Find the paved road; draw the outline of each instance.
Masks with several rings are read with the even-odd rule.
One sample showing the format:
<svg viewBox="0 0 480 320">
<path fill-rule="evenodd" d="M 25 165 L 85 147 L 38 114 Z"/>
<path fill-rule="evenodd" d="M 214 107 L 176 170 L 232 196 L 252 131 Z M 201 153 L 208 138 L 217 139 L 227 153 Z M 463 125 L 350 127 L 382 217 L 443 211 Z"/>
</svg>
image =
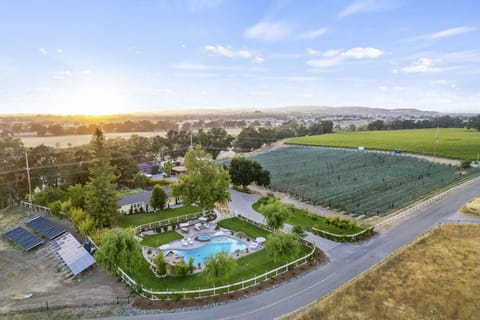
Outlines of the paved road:
<svg viewBox="0 0 480 320">
<path fill-rule="evenodd" d="M 387 257 L 396 250 L 407 244 L 439 223 L 458 220 L 476 220 L 471 218 L 466 219 L 455 213 L 463 204 L 480 194 L 480 183 L 453 194 L 438 202 L 388 231 L 360 244 L 339 244 L 326 249 L 330 261 L 316 269 L 276 288 L 236 301 L 217 306 L 194 311 L 163 312 L 153 315 L 142 315 L 123 318 L 119 317 L 115 319 L 179 319 L 186 320 L 193 319 L 198 320 L 225 319 L 241 319 L 258 320 L 272 319 L 295 310 L 315 300 L 352 279 Z M 240 196 L 248 202 L 250 196 Z M 235 201 L 239 195 L 235 195 L 231 198 Z M 248 211 L 248 208 L 241 208 L 242 211 Z"/>
</svg>

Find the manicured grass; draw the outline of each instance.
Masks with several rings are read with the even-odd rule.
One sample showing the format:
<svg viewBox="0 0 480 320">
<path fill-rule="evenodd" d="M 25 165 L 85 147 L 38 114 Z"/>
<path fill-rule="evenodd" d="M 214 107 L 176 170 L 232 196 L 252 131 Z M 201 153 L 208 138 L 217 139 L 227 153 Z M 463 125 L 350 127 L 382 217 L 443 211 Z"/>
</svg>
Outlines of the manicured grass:
<svg viewBox="0 0 480 320">
<path fill-rule="evenodd" d="M 131 275 L 139 282 L 143 284 L 145 288 L 164 291 L 169 290 L 196 289 L 213 287 L 213 284 L 207 280 L 206 276 L 201 272 L 197 274 L 182 278 L 176 277 L 171 277 L 157 278 L 148 267 L 148 263 L 144 260 L 141 261 L 140 268 L 136 273 Z M 263 273 L 283 264 L 283 263 L 275 264 L 265 249 L 244 257 L 237 260 L 237 264 L 229 278 L 214 284 L 217 286 L 230 283 L 235 283 Z M 308 253 L 310 249 L 302 245 L 302 249 L 297 256 L 290 259 L 292 261 Z"/>
<path fill-rule="evenodd" d="M 463 178 L 467 175 L 478 172 L 478 168 L 463 170 L 456 166 L 434 163 L 419 158 L 397 156 L 381 153 L 318 147 L 290 146 L 251 157 L 271 173 L 271 189 L 288 193 L 300 200 L 357 216 L 379 216 L 400 208 L 434 191 L 445 187 Z"/>
<path fill-rule="evenodd" d="M 186 206 L 178 208 L 162 210 L 154 213 L 137 214 L 127 215 L 122 216 L 118 221 L 118 225 L 123 228 L 130 227 L 134 227 L 140 225 L 149 223 L 165 219 L 173 218 L 190 214 L 199 212 L 202 210 L 198 207 L 194 206 Z"/>
<path fill-rule="evenodd" d="M 139 243 L 144 246 L 157 247 L 161 246 L 161 245 L 169 243 L 173 241 L 182 239 L 184 237 L 175 231 L 167 231 L 169 232 L 165 232 L 154 235 L 148 236 L 144 236 L 143 240 Z"/>
<path fill-rule="evenodd" d="M 266 238 L 270 232 L 255 226 L 245 221 L 238 218 L 231 218 L 225 219 L 220 221 L 217 225 L 224 228 L 239 232 L 239 231 L 244 232 L 247 236 L 251 238 L 264 237 Z"/>
<path fill-rule="evenodd" d="M 291 208 L 292 213 L 287 220 L 287 223 L 293 226 L 301 226 L 308 230 L 312 227 L 318 228 L 318 229 L 332 233 L 340 235 L 348 235 L 355 234 L 365 229 L 358 227 L 360 226 L 353 225 L 349 228 L 340 228 L 336 226 L 327 223 L 327 218 L 315 215 L 303 209 Z M 253 209 L 262 214 L 264 213 L 259 210 L 261 206 L 262 198 L 252 205 Z"/>
<path fill-rule="evenodd" d="M 434 147 L 437 134 L 437 129 L 413 129 L 411 130 L 360 131 L 354 132 L 342 132 L 330 134 L 294 138 L 287 140 L 287 144 L 294 144 L 318 146 L 325 146 L 355 148 L 362 146 L 368 149 L 383 150 L 392 151 L 396 149 L 400 149 L 405 152 L 429 155 L 434 155 Z M 460 129 L 456 128 L 443 128 L 438 130 L 438 143 L 436 147 L 436 155 L 440 157 L 460 159 L 477 160 L 480 149 L 480 133 L 473 130 Z"/>
<path fill-rule="evenodd" d="M 282 319 L 301 320 L 328 319 L 338 320 L 345 319 L 478 319 L 479 312 L 478 297 L 480 290 L 479 264 L 480 248 L 480 225 L 443 225 L 413 244 L 332 294 L 316 302 L 297 314 Z"/>
</svg>

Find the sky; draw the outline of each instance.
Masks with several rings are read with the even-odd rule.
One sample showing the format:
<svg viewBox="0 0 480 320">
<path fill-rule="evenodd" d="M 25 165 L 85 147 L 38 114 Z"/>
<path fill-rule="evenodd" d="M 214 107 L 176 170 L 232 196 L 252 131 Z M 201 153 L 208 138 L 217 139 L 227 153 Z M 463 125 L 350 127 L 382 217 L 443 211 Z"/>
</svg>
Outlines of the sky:
<svg viewBox="0 0 480 320">
<path fill-rule="evenodd" d="M 414 108 L 444 112 L 480 113 L 480 1 L 474 0 L 280 0 L 276 1 L 254 0 L 138 0 L 28 1 L 0 0 L 0 114 L 22 113 L 102 114 L 190 109 L 194 108 L 243 109 L 259 109 L 288 106 L 358 106 L 392 108 Z"/>
</svg>

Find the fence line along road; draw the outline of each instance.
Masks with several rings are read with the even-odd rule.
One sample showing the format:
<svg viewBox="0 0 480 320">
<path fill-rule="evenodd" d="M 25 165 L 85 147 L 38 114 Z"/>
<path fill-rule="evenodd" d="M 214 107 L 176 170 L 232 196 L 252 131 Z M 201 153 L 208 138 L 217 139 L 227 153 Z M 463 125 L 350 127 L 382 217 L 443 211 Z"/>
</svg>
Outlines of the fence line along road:
<svg viewBox="0 0 480 320">
<path fill-rule="evenodd" d="M 394 223 L 395 222 L 409 217 L 421 210 L 429 206 L 433 203 L 438 201 L 446 197 L 450 194 L 457 191 L 462 189 L 468 186 L 476 183 L 480 183 L 480 176 L 473 179 L 467 181 L 463 183 L 451 188 L 423 201 L 415 206 L 409 208 L 404 211 L 382 221 L 374 226 L 374 229 L 377 231 L 385 227 Z"/>
</svg>

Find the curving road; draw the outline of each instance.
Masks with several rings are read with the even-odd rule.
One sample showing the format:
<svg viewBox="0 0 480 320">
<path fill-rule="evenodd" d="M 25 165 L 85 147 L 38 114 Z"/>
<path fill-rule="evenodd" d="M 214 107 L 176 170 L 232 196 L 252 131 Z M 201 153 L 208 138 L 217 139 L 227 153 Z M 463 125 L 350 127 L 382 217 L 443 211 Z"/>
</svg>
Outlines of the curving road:
<svg viewBox="0 0 480 320">
<path fill-rule="evenodd" d="M 339 244 L 326 240 L 320 240 L 319 247 L 325 251 L 330 261 L 316 269 L 294 280 L 258 294 L 246 297 L 240 300 L 198 310 L 169 312 L 163 312 L 126 317 L 117 317 L 114 319 L 176 319 L 181 320 L 241 319 L 258 320 L 272 319 L 300 308 L 312 302 L 349 281 L 390 255 L 395 251 L 429 230 L 436 225 L 451 220 L 464 220 L 480 222 L 474 219 L 461 216 L 456 213 L 459 208 L 468 201 L 480 194 L 480 184 L 477 183 L 450 195 L 446 198 L 433 204 L 417 214 L 387 231 L 359 244 Z M 233 193 L 230 208 L 243 211 L 254 217 L 255 213 L 248 204 L 256 200 L 254 196 Z"/>
</svg>

